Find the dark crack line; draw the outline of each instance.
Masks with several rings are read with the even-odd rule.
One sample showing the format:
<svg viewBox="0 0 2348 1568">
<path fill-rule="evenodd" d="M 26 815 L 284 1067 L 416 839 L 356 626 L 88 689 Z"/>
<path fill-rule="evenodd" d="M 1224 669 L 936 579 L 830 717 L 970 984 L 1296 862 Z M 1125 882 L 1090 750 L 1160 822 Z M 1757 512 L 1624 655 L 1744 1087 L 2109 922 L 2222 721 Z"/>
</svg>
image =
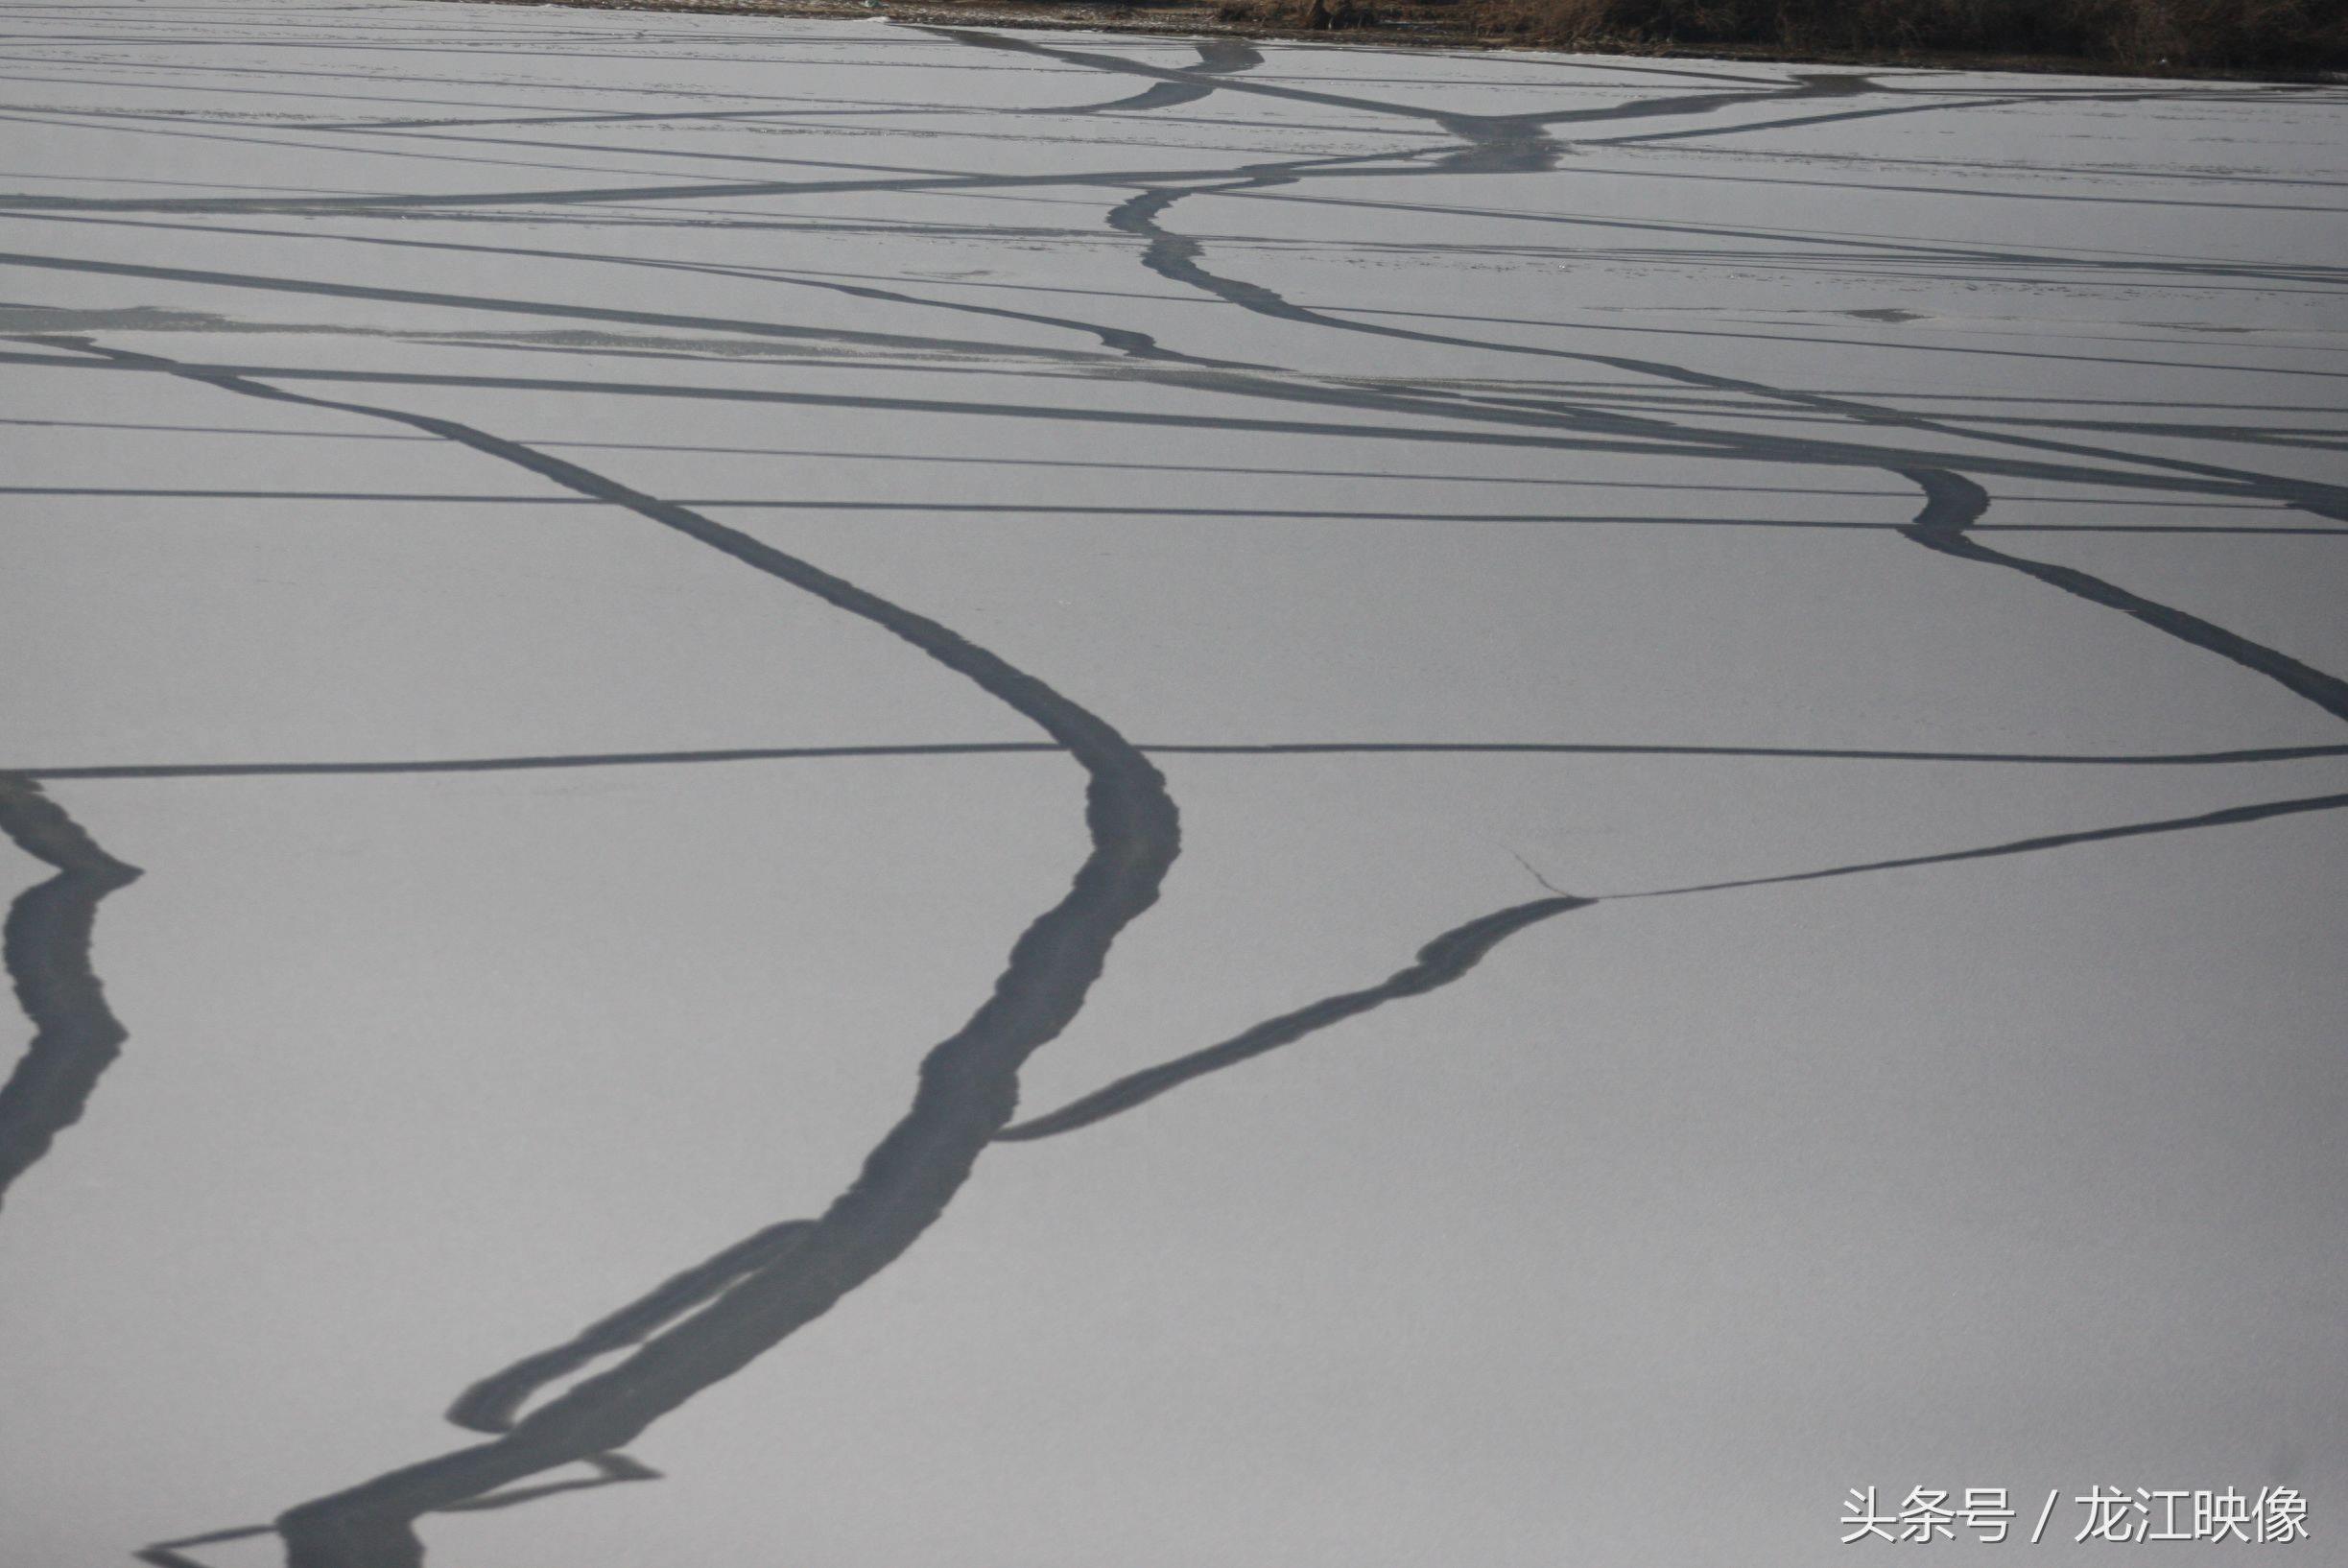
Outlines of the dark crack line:
<svg viewBox="0 0 2348 1568">
<path fill-rule="evenodd" d="M 1294 305 L 1270 289 L 1221 277 L 1202 267 L 1200 242 L 1167 231 L 1157 220 L 1175 200 L 1203 190 L 1259 189 L 1296 181 L 1307 168 L 1336 174 L 1330 160 L 1293 160 L 1234 171 L 1221 186 L 1145 190 L 1110 214 L 1110 227 L 1145 239 L 1144 264 L 1179 286 L 1204 292 L 1259 314 L 1341 331 L 1579 361 L 1798 406 L 1869 426 L 1887 426 L 2166 471 L 2169 487 L 2256 495 L 2332 518 L 2348 518 L 2348 493 L 2339 487 L 2008 433 L 1987 432 L 1838 397 L 1783 390 L 1657 362 L 1524 344 L 1503 344 L 1334 317 Z M 1707 429 L 1556 399 L 1436 396 L 1415 388 L 1388 393 L 1357 387 L 1283 384 L 1265 368 L 1201 360 L 1164 349 L 1147 337 L 1051 318 L 1049 325 L 1080 326 L 1130 359 L 1189 361 L 1200 375 L 1160 373 L 1168 382 L 1259 398 L 1463 420 L 1581 430 L 1636 440 L 1683 442 L 1758 461 L 1853 463 L 1888 470 L 1926 465 L 2157 488 L 2153 476 L 2064 464 L 1850 446 L 1803 438 Z M 766 323 L 379 288 L 0 251 L 0 264 L 154 277 L 224 286 L 602 320 L 631 324 L 740 331 L 762 336 L 958 353 L 1001 353 L 1002 344 L 889 334 L 850 334 Z M 614 385 L 646 395 L 705 395 L 790 403 L 826 401 L 1078 418 L 1116 416 L 1112 411 L 1014 409 L 914 399 L 822 398 L 819 394 Z M 240 367 L 206 368 L 268 377 L 446 384 L 446 378 Z M 1080 352 L 1034 347 L 1025 357 L 1084 363 Z M 1190 416 L 1129 416 L 1142 422 L 1230 424 Z M 474 384 L 561 385 L 533 378 L 462 378 Z M 1503 432 L 1484 431 L 1482 440 L 1508 440 Z"/>
<path fill-rule="evenodd" d="M 1842 397 L 1780 388 L 1654 360 L 1522 344 L 1495 343 L 1333 316 L 1295 304 L 1270 288 L 1215 273 L 1203 264 L 1203 243 L 1166 229 L 1159 219 L 1176 202 L 1189 195 L 1237 195 L 1298 182 L 1305 175 L 1287 165 L 1262 165 L 1226 184 L 1142 192 L 1111 210 L 1108 226 L 1146 241 L 1142 263 L 1163 278 L 1269 318 L 1363 335 L 1599 365 L 1679 384 L 1778 403 L 1868 426 L 1899 428 L 1972 441 L 2126 465 L 2099 482 L 2123 486 L 2143 483 L 2125 467 L 2156 469 L 2207 482 L 2328 518 L 2348 519 L 2348 491 L 2339 487 L 2239 468 L 1994 430 Z M 1577 427 L 1641 439 L 1715 443 L 1724 452 L 1763 461 L 1817 461 L 1827 444 L 1797 438 L 1759 436 L 1630 415 L 1555 396 L 1482 395 L 1452 399 L 1459 406 L 1553 413 Z M 1938 461 L 1992 472 L 1993 463 L 1951 455 Z M 1858 460 L 1864 464 L 1904 472 L 1894 464 Z M 2072 478 L 2086 481 L 2086 472 L 2072 469 Z"/>
<path fill-rule="evenodd" d="M 1226 183 L 1144 191 L 1121 203 L 1107 217 L 1108 227 L 1145 240 L 1143 265 L 1164 279 L 1268 318 L 1331 330 L 1387 339 L 1595 365 L 1691 387 L 1749 397 L 1833 416 L 1862 426 L 1904 429 L 1967 440 L 2201 478 L 2325 517 L 2348 520 L 2348 491 L 2339 487 L 2218 464 L 2126 451 L 1977 426 L 1849 398 L 1783 388 L 1650 359 L 1526 344 L 1494 342 L 1335 316 L 1294 303 L 1270 288 L 1217 273 L 1205 266 L 1203 242 L 1168 230 L 1160 220 L 1175 202 L 1192 195 L 1244 196 L 1299 182 L 1322 171 L 1277 163 L 1243 168 Z M 1761 437 L 1632 416 L 1554 395 L 1508 396 L 1487 394 L 1459 401 L 1475 406 L 1551 412 L 1583 427 L 1639 438 L 1714 441 L 1767 460 L 1772 446 L 1810 444 L 1798 439 Z M 1980 463 L 1949 456 L 1948 464 L 1979 467 Z"/>
<path fill-rule="evenodd" d="M 2035 579 L 2093 604 L 2119 610 L 2174 639 L 2207 651 L 2263 676 L 2338 719 L 2348 721 L 2348 682 L 2186 611 L 2149 600 L 2078 569 L 2008 555 L 1967 537 L 1966 530 L 1988 511 L 1991 499 L 1978 484 L 1947 470 L 1914 468 L 1899 470 L 1925 492 L 1926 506 L 1904 535 L 1924 547 L 1957 559 L 2003 567 Z"/>
<path fill-rule="evenodd" d="M 1146 755 L 1215 757 L 1357 755 L 1624 756 L 2092 767 L 2234 766 L 2348 756 L 2348 744 L 2144 753 L 2083 753 L 1933 749 L 1528 742 L 1293 742 L 1286 743 L 1174 744 L 1135 743 L 1134 749 Z M 237 762 L 10 768 L 0 772 L 34 780 L 162 780 L 195 778 L 352 776 L 522 772 L 588 768 L 722 764 L 765 761 L 1054 753 L 1064 749 L 1049 742 L 969 742 L 763 748 L 372 761 Z"/>
<path fill-rule="evenodd" d="M 677 504 L 703 510 L 1032 518 L 1069 517 L 1113 522 L 1140 519 L 1221 522 L 1334 522 L 1432 524 L 1474 527 L 1634 528 L 1896 534 L 1909 525 L 1870 520 L 1738 515 L 1670 515 L 1549 511 L 1464 512 L 1348 508 L 1200 507 L 1151 505 L 901 501 L 833 497 L 787 498 L 738 495 L 678 498 Z M 346 502 L 389 506 L 561 507 L 600 505 L 587 497 L 389 490 L 359 491 L 263 488 L 0 485 L 0 496 L 84 500 L 130 498 L 181 501 Z M 1988 523 L 1968 532 L 2046 535 L 2219 536 L 2245 538 L 2348 538 L 2348 528 L 2316 524 L 2195 523 Z M 615 349 L 565 349 L 559 351 L 610 357 Z"/>
<path fill-rule="evenodd" d="M 485 1434 L 510 1431 L 530 1395 L 605 1355 L 639 1344 L 660 1328 L 758 1271 L 783 1263 L 804 1244 L 812 1223 L 795 1219 L 771 1224 L 664 1282 L 654 1290 L 587 1326 L 563 1344 L 528 1356 L 467 1387 L 446 1412 L 446 1419 L 457 1426 Z"/>
<path fill-rule="evenodd" d="M 154 265 L 0 251 L 0 266 L 138 278 L 325 297 L 357 299 L 657 328 L 709 331 L 805 344 L 837 344 L 896 351 L 1087 360 L 1090 356 L 1078 351 L 979 341 L 812 327 L 666 312 L 622 309 L 334 282 L 330 280 L 267 276 Z M 428 246 L 437 249 L 496 249 L 441 243 Z M 428 248 L 419 242 L 395 242 L 410 248 Z"/>
<path fill-rule="evenodd" d="M 1121 99 L 1069 107 L 1043 107 L 1014 110 L 1018 113 L 1055 115 L 1138 112 L 1181 106 L 1206 99 L 1220 84 L 1210 81 L 1159 81 L 1139 92 Z M 1247 40 L 1234 37 L 1213 37 L 1196 43 L 1200 61 L 1188 69 L 1192 76 L 1201 78 L 1244 72 L 1263 64 L 1263 57 Z"/>
<path fill-rule="evenodd" d="M 1562 895 L 1494 912 L 1446 933 L 1420 950 L 1415 962 L 1376 986 L 1328 997 L 1259 1025 L 1218 1044 L 1128 1076 L 1049 1113 L 1006 1128 L 997 1141 L 1030 1141 L 1071 1131 L 1131 1109 L 1186 1082 L 1252 1058 L 1403 996 L 1421 994 L 1459 979 L 1503 940 L 1551 916 L 1601 900 Z M 2337 716 L 2348 718 L 2348 684 L 2214 625 L 2149 601 L 2082 573 L 2002 555 L 1964 538 L 1963 530 L 1986 512 L 1990 499 L 1979 486 L 1942 469 L 1897 470 L 1925 491 L 1925 507 L 1903 533 L 1933 549 L 2023 571 L 2100 605 L 2119 607 L 2163 631 L 2267 676 Z M 2348 795 L 2328 795 L 2225 809 L 2190 817 L 2025 839 L 1982 847 L 1839 866 L 1816 870 L 1608 895 L 1611 900 L 1627 900 L 1774 886 L 2030 853 L 2089 843 L 2241 823 L 2348 806 Z"/>
<path fill-rule="evenodd" d="M 784 1256 L 764 1262 L 697 1314 L 646 1341 L 617 1367 L 575 1385 L 489 1441 L 423 1461 L 289 1509 L 274 1521 L 291 1568 L 412 1568 L 423 1560 L 415 1520 L 485 1497 L 557 1466 L 616 1454 L 657 1419 L 742 1367 L 825 1311 L 909 1248 L 953 1200 L 984 1148 L 1014 1113 L 1019 1066 L 1075 1018 L 1118 933 L 1153 904 L 1179 845 L 1178 816 L 1158 772 L 1106 723 L 1029 674 L 940 625 L 755 538 L 582 467 L 448 418 L 321 398 L 152 356 L 53 339 L 52 344 L 254 397 L 402 424 L 523 468 L 560 486 L 624 508 L 886 630 L 1029 719 L 1070 752 L 1088 774 L 1085 817 L 1092 847 L 1066 895 L 1020 935 L 992 994 L 962 1027 L 924 1057 L 911 1108 L 872 1151 L 858 1176 Z"/>
<path fill-rule="evenodd" d="M 93 965 L 92 941 L 97 907 L 108 894 L 137 879 L 141 870 L 108 856 L 37 784 L 19 775 L 0 774 L 0 832 L 25 853 L 55 868 L 59 874 L 19 893 L 0 928 L 0 954 L 23 1012 L 35 1028 L 33 1037 L 0 1090 L 0 1196 L 50 1151 L 58 1135 L 80 1120 L 100 1079 L 117 1057 L 129 1033 L 109 1010 Z"/>
<path fill-rule="evenodd" d="M 1844 865 L 1813 870 L 1586 897 L 1563 895 L 1505 908 L 1453 928 L 1420 949 L 1415 962 L 1377 986 L 1322 998 L 1218 1043 L 1120 1079 L 1051 1111 L 1012 1125 L 997 1134 L 997 1142 L 1034 1141 L 1079 1129 L 1133 1109 L 1177 1087 L 1271 1052 L 1392 1001 L 1427 993 L 1460 979 L 1503 941 L 1558 915 L 1601 904 L 1758 889 L 2037 853 L 2089 843 L 2243 824 L 2348 807 L 2348 792 L 2237 806 L 2201 814 L 2034 837 L 1983 846 Z"/>
<path fill-rule="evenodd" d="M 1620 415 L 1502 408 L 1461 399 L 1379 392 L 1341 386 L 1282 386 L 1258 379 L 1207 375 L 1166 378 L 1166 384 L 1244 392 L 1269 400 L 1453 420 L 1449 427 L 1139 412 L 1087 405 L 1046 405 L 637 382 L 587 382 L 561 378 L 335 369 L 308 366 L 188 365 L 186 374 L 254 380 L 568 392 L 1050 420 L 1155 428 L 1239 431 L 1366 440 L 1697 457 L 1893 471 L 1911 466 L 1962 466 L 1970 473 L 2160 491 L 2230 496 L 2257 493 L 2241 482 L 2181 474 L 2147 474 L 2026 458 L 1974 455 L 1698 428 Z M 12 352 L 0 354 L 0 362 L 99 372 L 150 372 L 149 366 Z M 19 334 L 16 341 L 37 344 L 64 343 L 64 335 Z"/>
<path fill-rule="evenodd" d="M 974 29 L 922 26 L 917 31 L 978 48 L 1014 53 L 1175 85 L 1203 85 L 1389 118 L 1427 122 L 1470 145 L 1440 159 L 1435 168 L 1448 173 L 1533 172 L 1551 167 L 1561 149 L 1548 134 L 1548 127 L 1709 113 L 1743 105 L 1898 92 L 1853 74 L 1804 73 L 1786 84 L 1767 83 L 1750 90 L 1694 92 L 1587 108 L 1542 110 L 1498 115 L 1467 113 L 1261 81 L 1216 80 L 1201 69 L 1162 67 L 1098 52 L 1066 48 Z"/>
<path fill-rule="evenodd" d="M 2192 816 L 2023 839 L 1991 845 L 1841 866 L 1801 872 L 1584 898 L 1564 894 L 1506 908 L 1454 927 L 1422 947 L 1411 963 L 1377 986 L 1325 997 L 1251 1028 L 1214 1045 L 1123 1078 L 1052 1111 L 1008 1127 L 996 1135 L 997 1142 L 1037 1141 L 1104 1121 L 1201 1078 L 1269 1053 L 1393 1001 L 1427 993 L 1460 979 L 1505 940 L 1552 917 L 1603 902 L 1622 902 L 1775 886 L 2042 852 L 2079 844 L 2241 824 L 2348 806 L 2348 795 L 2336 794 L 2234 807 Z M 723 1289 L 732 1274 L 730 1257 L 770 1243 L 764 1231 L 677 1276 L 665 1291 L 685 1283 L 708 1295 Z M 671 1305 L 657 1292 L 630 1310 L 663 1312 Z M 526 1362 L 499 1376 L 510 1379 L 532 1365 Z"/>
<path fill-rule="evenodd" d="M 375 248 L 572 261 L 746 279 L 759 283 L 819 290 L 843 296 L 1074 331 L 1096 338 L 1105 348 L 1137 359 L 1174 359 L 1203 367 L 1222 364 L 1160 349 L 1150 334 L 1035 312 L 933 298 L 870 285 L 802 276 L 769 268 L 556 249 L 393 238 L 378 235 L 316 235 L 291 229 L 237 226 L 87 218 L 63 221 L 187 232 L 333 241 Z M 896 344 L 910 352 L 988 352 L 1000 356 L 1079 361 L 1085 355 L 1012 344 L 980 344 L 904 335 Z M 716 329 L 796 340 L 856 343 L 822 329 L 719 320 L 705 323 Z M 254 278 L 246 274 L 217 274 L 207 279 L 226 287 L 283 288 L 288 292 L 310 292 L 304 280 Z M 504 301 L 502 307 L 525 314 L 569 314 L 569 307 L 545 312 L 530 301 Z M 447 301 L 462 308 L 471 303 L 469 297 L 450 297 Z M 632 321 L 625 313 L 611 319 L 620 323 L 663 325 Z"/>
<path fill-rule="evenodd" d="M 1146 189 L 1111 211 L 1109 227 L 1146 240 L 1143 264 L 1168 280 L 1265 316 L 1341 331 L 1598 364 L 1685 384 L 1761 397 L 1873 425 L 1897 426 L 1967 440 L 2158 468 L 2213 479 L 2325 516 L 2348 520 L 2348 490 L 2218 465 L 2103 449 L 2013 433 L 1980 431 L 1896 410 L 1715 375 L 1659 362 L 1516 344 L 1495 344 L 1333 317 L 1293 304 L 1272 289 L 1214 273 L 1203 265 L 1201 242 L 1165 229 L 1159 219 L 1185 195 L 1244 195 L 1296 183 L 1310 172 L 1322 178 L 1348 173 L 1319 160 L 1289 160 L 1243 167 L 1218 182 Z M 1756 93 L 1686 95 L 1590 110 L 1495 116 L 1460 115 L 1322 94 L 1304 96 L 1355 108 L 1426 118 L 1471 144 L 1467 150 L 1408 171 L 1411 175 L 1539 171 L 1553 165 L 1557 152 L 1545 128 L 1562 123 L 1707 111 L 1729 104 L 1886 91 L 1862 77 L 1813 74 L 1797 77 L 1795 86 Z M 1165 81 L 1188 81 L 1191 75 L 1100 55 L 963 30 L 930 28 L 922 30 L 979 47 L 1007 50 Z M 1659 420 L 1630 418 L 1581 403 L 1514 400 L 1515 407 L 1539 407 L 1625 434 L 1693 439 L 1688 428 Z M 1298 91 L 1251 82 L 1235 85 L 1286 97 Z"/>
<path fill-rule="evenodd" d="M 1374 986 L 1324 998 L 1256 1026 L 1217 1044 L 1127 1077 L 1041 1116 L 1005 1128 L 995 1141 L 1032 1141 L 1073 1130 L 1136 1107 L 1189 1081 L 1276 1050 L 1340 1022 L 1400 999 L 1424 994 L 1460 979 L 1507 938 L 1560 914 L 1589 907 L 1597 900 L 1560 894 L 1492 912 L 1443 933 L 1420 948 L 1411 963 Z"/>
<path fill-rule="evenodd" d="M 878 192 L 979 191 L 1062 187 L 1127 187 L 1154 180 L 1219 178 L 1224 171 L 1172 168 L 1153 170 L 1108 170 L 1024 175 L 973 174 L 875 178 L 727 181 L 706 178 L 700 184 L 660 183 L 440 194 L 410 193 L 250 198 L 71 198 L 0 192 L 0 213 L 193 213 L 390 214 L 415 211 L 458 214 L 466 210 L 710 201 Z M 1337 161 L 1364 162 L 1387 160 L 1398 154 L 1369 154 Z"/>
<path fill-rule="evenodd" d="M 2348 807 L 2348 794 L 2330 794 L 2232 807 L 2194 815 L 2079 831 L 2038 836 L 1986 846 L 1839 866 L 1821 869 L 1604 895 L 1606 901 L 1625 901 L 1781 886 L 1886 871 L 2029 854 L 2085 843 L 2193 831 L 2210 827 L 2243 824 L 2295 815 L 2331 811 Z"/>
</svg>

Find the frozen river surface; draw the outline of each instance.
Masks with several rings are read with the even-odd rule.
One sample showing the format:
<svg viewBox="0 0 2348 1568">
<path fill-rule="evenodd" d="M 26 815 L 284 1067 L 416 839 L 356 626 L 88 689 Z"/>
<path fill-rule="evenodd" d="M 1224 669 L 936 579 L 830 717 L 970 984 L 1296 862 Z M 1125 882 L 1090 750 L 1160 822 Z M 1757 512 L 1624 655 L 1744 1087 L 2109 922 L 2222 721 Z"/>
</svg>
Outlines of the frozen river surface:
<svg viewBox="0 0 2348 1568">
<path fill-rule="evenodd" d="M 2348 1508 L 2348 971 L 2339 961 L 2348 837 L 2348 91 L 2325 88 L 1343 49 L 473 5 L 10 4 L 0 121 L 5 958 L 24 1012 L 0 1054 L 0 1561 L 447 1568 L 1538 1568 L 1869 1562 L 1931 1493 L 2004 1487 L 2028 1560 L 2097 1560 L 2095 1487 L 2123 1533 L 2194 1528 L 2168 1490 L 2311 1504 L 2312 1564 Z"/>
</svg>

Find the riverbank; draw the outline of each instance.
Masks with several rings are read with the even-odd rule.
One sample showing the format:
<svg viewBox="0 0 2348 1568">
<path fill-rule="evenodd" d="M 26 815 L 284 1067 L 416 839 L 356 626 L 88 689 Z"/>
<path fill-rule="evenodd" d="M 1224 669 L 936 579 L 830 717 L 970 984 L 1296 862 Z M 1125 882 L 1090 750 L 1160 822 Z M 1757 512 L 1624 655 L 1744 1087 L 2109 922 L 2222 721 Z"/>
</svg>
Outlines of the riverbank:
<svg viewBox="0 0 2348 1568">
<path fill-rule="evenodd" d="M 2116 17 L 2101 27 L 1996 29 L 1981 17 L 2004 9 L 1995 0 L 1961 7 L 1949 0 L 1885 0 L 1834 12 L 1834 21 L 1806 28 L 1785 21 L 1799 7 L 1768 8 L 1768 16 L 1741 17 L 1738 0 L 1695 7 L 1672 0 L 1124 0 L 1097 5 L 1073 0 L 478 0 L 488 4 L 813 18 L 886 17 L 916 25 L 962 25 L 1186 36 L 1205 35 L 1439 49 L 1538 49 L 1641 58 L 1704 58 L 1783 62 L 2176 78 L 2320 81 L 2348 72 L 2348 15 L 2293 0 L 2117 0 L 2099 9 Z M 2197 33 L 2176 15 L 2183 10 L 2297 14 L 2304 20 L 2210 22 Z M 1899 12 L 1964 11 L 1969 19 L 1933 27 Z M 1635 18 L 1664 16 L 1668 27 Z"/>
</svg>

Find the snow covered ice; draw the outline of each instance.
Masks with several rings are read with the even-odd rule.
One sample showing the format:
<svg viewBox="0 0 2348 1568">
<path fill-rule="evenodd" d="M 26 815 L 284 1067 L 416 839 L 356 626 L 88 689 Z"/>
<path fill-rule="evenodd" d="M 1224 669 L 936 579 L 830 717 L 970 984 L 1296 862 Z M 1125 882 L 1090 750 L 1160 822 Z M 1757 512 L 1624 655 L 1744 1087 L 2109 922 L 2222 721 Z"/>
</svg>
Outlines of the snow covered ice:
<svg viewBox="0 0 2348 1568">
<path fill-rule="evenodd" d="M 0 1048 L 0 1561 L 365 1568 L 754 1564 L 1060 1568 L 1808 1565 L 1833 1559 L 1851 1489 L 2008 1487 L 2019 1537 L 2056 1488 L 2043 1556 L 2070 1562 L 2089 1487 L 2295 1487 L 2325 1516 L 2348 1500 L 2342 903 L 2348 796 L 2347 89 L 2329 86 L 1446 52 L 477 4 L 12 4 L 0 140 L 0 411 L 7 958 L 25 1017 Z"/>
</svg>

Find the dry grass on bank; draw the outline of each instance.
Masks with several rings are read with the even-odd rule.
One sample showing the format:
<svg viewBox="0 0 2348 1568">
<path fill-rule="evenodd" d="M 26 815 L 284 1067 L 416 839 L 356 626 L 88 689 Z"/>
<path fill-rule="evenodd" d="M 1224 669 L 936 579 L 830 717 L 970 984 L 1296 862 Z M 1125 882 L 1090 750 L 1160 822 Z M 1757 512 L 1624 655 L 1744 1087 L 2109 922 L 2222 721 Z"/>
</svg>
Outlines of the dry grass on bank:
<svg viewBox="0 0 2348 1568">
<path fill-rule="evenodd" d="M 1558 47 L 1751 47 L 1794 53 L 1887 58 L 1917 54 L 2070 59 L 2129 68 L 2230 69 L 2303 72 L 2348 68 L 2348 0 L 1431 0 L 1396 6 L 1389 0 L 1231 0 L 1221 11 L 1227 20 L 1291 27 L 1341 29 L 1376 25 L 1399 10 L 1457 26 Z"/>
</svg>

